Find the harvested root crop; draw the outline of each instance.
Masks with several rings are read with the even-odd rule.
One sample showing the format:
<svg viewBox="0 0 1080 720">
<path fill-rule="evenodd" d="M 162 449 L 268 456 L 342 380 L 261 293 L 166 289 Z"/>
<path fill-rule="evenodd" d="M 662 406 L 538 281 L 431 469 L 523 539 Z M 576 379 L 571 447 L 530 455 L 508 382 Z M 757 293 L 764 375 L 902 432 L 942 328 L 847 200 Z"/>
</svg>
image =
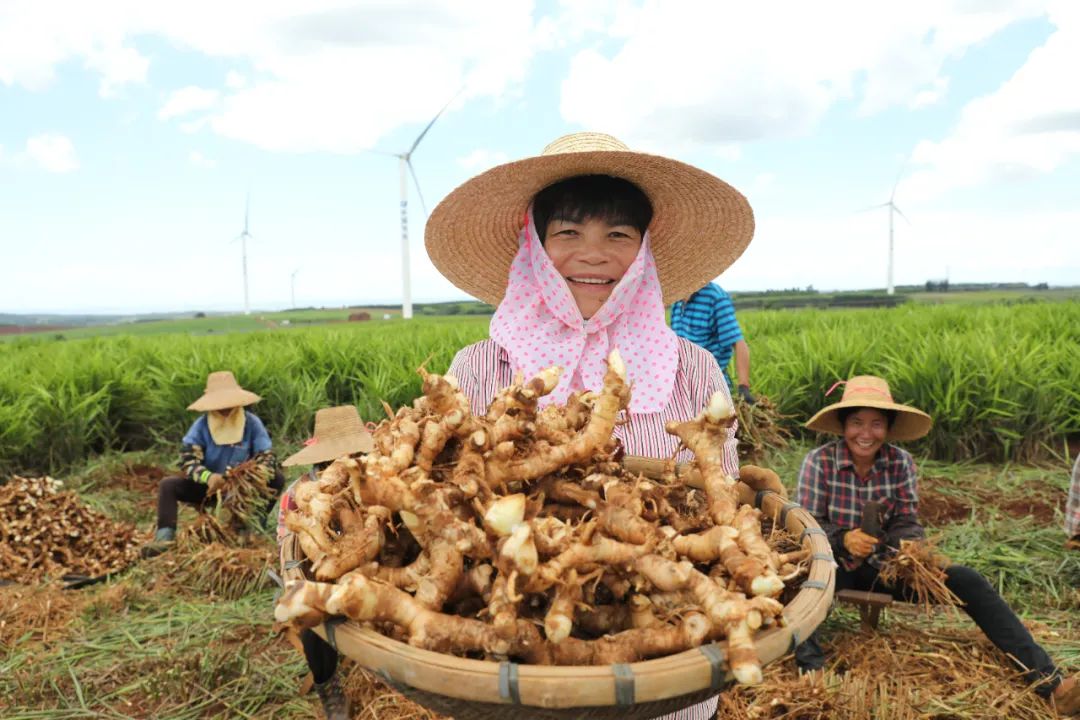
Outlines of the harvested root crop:
<svg viewBox="0 0 1080 720">
<path fill-rule="evenodd" d="M 742 462 L 759 462 L 768 450 L 787 448 L 792 433 L 784 423 L 791 417 L 780 413 L 778 408 L 768 397 L 759 395 L 754 405 L 748 404 L 741 396 L 735 399 L 735 407 L 738 421 L 739 457 Z"/>
<path fill-rule="evenodd" d="M 900 549 L 883 563 L 880 573 L 880 579 L 888 585 L 905 584 L 914 592 L 916 601 L 928 615 L 931 611 L 932 606 L 937 605 L 956 607 L 964 604 L 945 584 L 946 576 L 943 568 L 948 566 L 948 559 L 938 551 L 933 541 L 923 540 L 900 540 Z"/>
<path fill-rule="evenodd" d="M 225 484 L 215 498 L 206 502 L 211 512 L 203 514 L 191 528 L 185 531 L 185 536 L 192 537 L 205 544 L 218 543 L 237 545 L 245 533 L 258 531 L 262 521 L 267 502 L 275 495 L 269 484 L 271 470 L 251 459 L 227 470 L 224 476 Z"/>
<path fill-rule="evenodd" d="M 144 540 L 133 525 L 114 521 L 82 504 L 75 493 L 62 490 L 62 483 L 49 477 L 29 478 L 14 476 L 10 482 L 0 486 L 0 578 L 26 584 L 31 584 L 72 574 L 95 577 L 122 570 L 137 560 L 139 546 Z"/>
<path fill-rule="evenodd" d="M 612 430 L 631 398 L 623 363 L 613 351 L 601 391 L 573 394 L 565 406 L 539 404 L 558 382 L 558 368 L 500 391 L 484 416 L 475 416 L 453 377 L 424 373 L 423 395 L 374 430 L 374 451 L 360 458 L 339 458 L 315 481 L 297 486 L 296 509 L 285 517 L 309 562 L 308 580 L 289 583 L 275 610 L 277 621 L 310 628 L 331 615 L 343 615 L 422 648 L 466 657 L 568 665 L 632 662 L 684 651 L 715 639 L 728 639 L 731 669 L 739 682 L 756 683 L 762 676 L 752 637 L 758 629 L 782 623 L 784 579 L 799 575 L 797 564 L 785 561 L 762 536 L 760 512 L 739 505 L 734 480 L 723 470 L 721 448 L 735 413 L 719 392 L 698 418 L 667 428 L 697 455 L 693 471 L 701 475 L 705 492 L 629 472 L 621 463 Z"/>
</svg>

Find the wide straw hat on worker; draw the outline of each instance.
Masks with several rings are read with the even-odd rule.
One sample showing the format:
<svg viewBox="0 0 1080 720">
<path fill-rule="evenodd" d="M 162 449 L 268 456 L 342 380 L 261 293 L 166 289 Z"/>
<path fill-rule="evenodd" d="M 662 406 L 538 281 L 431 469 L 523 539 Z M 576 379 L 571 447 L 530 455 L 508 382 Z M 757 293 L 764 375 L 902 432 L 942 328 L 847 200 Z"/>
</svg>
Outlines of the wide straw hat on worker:
<svg viewBox="0 0 1080 720">
<path fill-rule="evenodd" d="M 561 137 L 549 144 L 540 155 L 494 167 L 459 186 L 434 209 L 426 226 L 425 241 L 429 256 L 440 272 L 460 289 L 492 305 L 497 305 L 505 294 L 510 266 L 518 250 L 517 238 L 531 200 L 540 191 L 558 181 L 581 175 L 599 174 L 619 177 L 634 183 L 648 196 L 654 210 L 649 233 L 665 304 L 688 296 L 716 278 L 740 256 L 753 238 L 754 216 L 745 197 L 725 182 L 703 170 L 669 158 L 632 151 L 613 136 L 596 133 L 577 133 Z"/>
<path fill-rule="evenodd" d="M 331 461 L 346 455 L 369 452 L 374 448 L 373 438 L 364 425 L 356 408 L 351 405 L 321 409 L 317 411 L 315 417 L 315 428 L 313 437 L 305 442 L 305 447 L 282 462 L 282 466 L 308 465 Z"/>
<path fill-rule="evenodd" d="M 913 440 L 926 436 L 932 425 L 932 420 L 928 414 L 913 407 L 894 402 L 887 382 L 879 376 L 856 376 L 836 384 L 825 395 L 829 394 L 839 385 L 844 384 L 844 391 L 840 402 L 829 405 L 814 415 L 805 426 L 816 431 L 839 435 L 843 435 L 844 429 L 838 411 L 844 408 L 869 408 L 896 411 L 896 416 L 886 436 L 887 440 L 906 441 Z"/>
<path fill-rule="evenodd" d="M 232 372 L 228 371 L 219 371 L 208 374 L 204 395 L 188 406 L 188 410 L 203 412 L 226 409 L 251 405 L 260 401 L 261 397 L 254 393 L 243 389 L 237 382 Z"/>
</svg>

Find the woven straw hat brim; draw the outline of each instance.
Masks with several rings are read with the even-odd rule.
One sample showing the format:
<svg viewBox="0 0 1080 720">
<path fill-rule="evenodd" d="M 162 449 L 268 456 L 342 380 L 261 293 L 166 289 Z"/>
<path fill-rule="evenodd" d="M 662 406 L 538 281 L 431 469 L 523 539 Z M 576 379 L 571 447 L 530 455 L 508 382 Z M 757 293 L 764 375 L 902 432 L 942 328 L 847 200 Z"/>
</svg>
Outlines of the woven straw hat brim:
<svg viewBox="0 0 1080 720">
<path fill-rule="evenodd" d="M 425 243 L 429 257 L 442 274 L 464 292 L 496 306 L 504 295 L 513 258 L 518 250 L 517 239 L 529 204 L 539 191 L 558 181 L 578 175 L 603 174 L 624 178 L 638 186 L 650 198 L 654 213 L 650 228 L 652 248 L 666 305 L 689 296 L 723 273 L 743 252 L 754 235 L 754 216 L 747 199 L 729 184 L 702 170 L 670 158 L 629 151 L 588 151 L 539 156 L 497 166 L 471 179 L 452 191 L 433 211 L 425 229 Z"/>
<path fill-rule="evenodd" d="M 285 459 L 282 463 L 283 466 L 310 465 L 323 462 L 329 462 L 344 456 L 359 453 L 367 453 L 374 449 L 374 444 L 371 435 L 365 432 L 364 434 L 356 435 L 349 437 L 335 438 L 304 447 L 299 451 Z"/>
<path fill-rule="evenodd" d="M 928 434 L 932 426 L 932 419 L 928 414 L 913 407 L 883 400 L 875 400 L 863 398 L 858 398 L 851 401 L 842 401 L 828 406 L 816 413 L 806 424 L 807 428 L 817 431 L 842 436 L 845 432 L 838 416 L 838 410 L 849 407 L 865 407 L 883 410 L 895 410 L 897 415 L 886 436 L 888 441 L 909 441 L 921 438 Z"/>
<path fill-rule="evenodd" d="M 188 406 L 187 410 L 199 412 L 206 412 L 231 408 L 250 406 L 260 401 L 261 397 L 252 392 L 237 387 L 210 391 L 205 393 L 199 398 Z"/>
</svg>

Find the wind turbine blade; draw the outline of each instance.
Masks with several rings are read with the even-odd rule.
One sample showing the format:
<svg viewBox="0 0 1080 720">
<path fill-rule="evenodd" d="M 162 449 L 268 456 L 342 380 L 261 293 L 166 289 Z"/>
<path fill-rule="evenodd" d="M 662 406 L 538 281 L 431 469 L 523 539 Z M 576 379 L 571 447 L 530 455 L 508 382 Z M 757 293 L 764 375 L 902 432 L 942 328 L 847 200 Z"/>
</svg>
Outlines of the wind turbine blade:
<svg viewBox="0 0 1080 720">
<path fill-rule="evenodd" d="M 904 214 L 895 204 L 890 205 L 894 211 L 898 214 L 910 225 L 912 225 L 911 221 Z"/>
<path fill-rule="evenodd" d="M 885 203 L 877 204 L 865 207 L 857 211 L 856 210 L 856 214 L 866 212 L 883 207 L 887 207 L 891 203 L 887 202 Z"/>
<path fill-rule="evenodd" d="M 249 191 L 246 195 L 245 204 L 244 229 L 245 235 L 248 231 L 249 223 L 250 193 Z"/>
<path fill-rule="evenodd" d="M 425 201 L 420 187 L 418 179 L 413 166 L 410 160 L 406 160 L 410 173 L 412 176 L 424 214 L 428 214 Z"/>
<path fill-rule="evenodd" d="M 899 183 L 902 177 L 903 173 L 906 168 L 908 160 L 906 157 L 897 174 L 890 196 L 890 203 L 894 200 L 896 191 Z"/>
<path fill-rule="evenodd" d="M 465 89 L 462 86 L 454 95 L 439 111 L 432 119 L 416 139 L 406 154 L 406 157 L 410 157 L 413 152 L 417 147 L 424 137 L 441 115 L 449 106 L 461 93 Z"/>
</svg>

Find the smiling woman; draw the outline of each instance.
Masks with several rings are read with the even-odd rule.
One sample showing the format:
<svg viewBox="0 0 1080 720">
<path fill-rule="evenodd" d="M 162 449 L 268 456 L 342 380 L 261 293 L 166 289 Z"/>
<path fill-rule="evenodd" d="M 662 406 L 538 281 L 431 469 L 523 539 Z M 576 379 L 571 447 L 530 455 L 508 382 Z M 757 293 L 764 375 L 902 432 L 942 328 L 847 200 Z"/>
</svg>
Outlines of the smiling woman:
<svg viewBox="0 0 1080 720">
<path fill-rule="evenodd" d="M 665 423 L 690 420 L 703 410 L 714 393 L 729 393 L 718 366 L 709 352 L 675 336 L 666 324 L 664 304 L 688 294 L 721 273 L 745 248 L 753 234 L 753 217 L 744 197 L 718 178 L 675 160 L 633 152 L 611 136 L 583 133 L 556 139 L 540 156 L 493 168 L 456 189 L 434 210 L 425 233 L 428 252 L 436 266 L 459 287 L 498 307 L 491 322 L 491 339 L 468 346 L 457 354 L 450 369 L 477 414 L 484 414 L 498 390 L 511 384 L 516 372 L 529 378 L 554 365 L 562 369 L 557 386 L 540 403 L 564 403 L 572 392 L 600 390 L 610 350 L 618 349 L 633 387 L 629 416 L 613 432 L 628 454 L 666 459 L 680 452 L 680 439 L 665 432 Z M 721 454 L 725 472 L 737 478 L 738 466 L 733 427 L 727 431 Z M 718 704 L 714 698 L 667 717 L 689 720 L 712 717 Z M 682 450 L 680 460 L 692 459 L 689 451 Z"/>
</svg>

